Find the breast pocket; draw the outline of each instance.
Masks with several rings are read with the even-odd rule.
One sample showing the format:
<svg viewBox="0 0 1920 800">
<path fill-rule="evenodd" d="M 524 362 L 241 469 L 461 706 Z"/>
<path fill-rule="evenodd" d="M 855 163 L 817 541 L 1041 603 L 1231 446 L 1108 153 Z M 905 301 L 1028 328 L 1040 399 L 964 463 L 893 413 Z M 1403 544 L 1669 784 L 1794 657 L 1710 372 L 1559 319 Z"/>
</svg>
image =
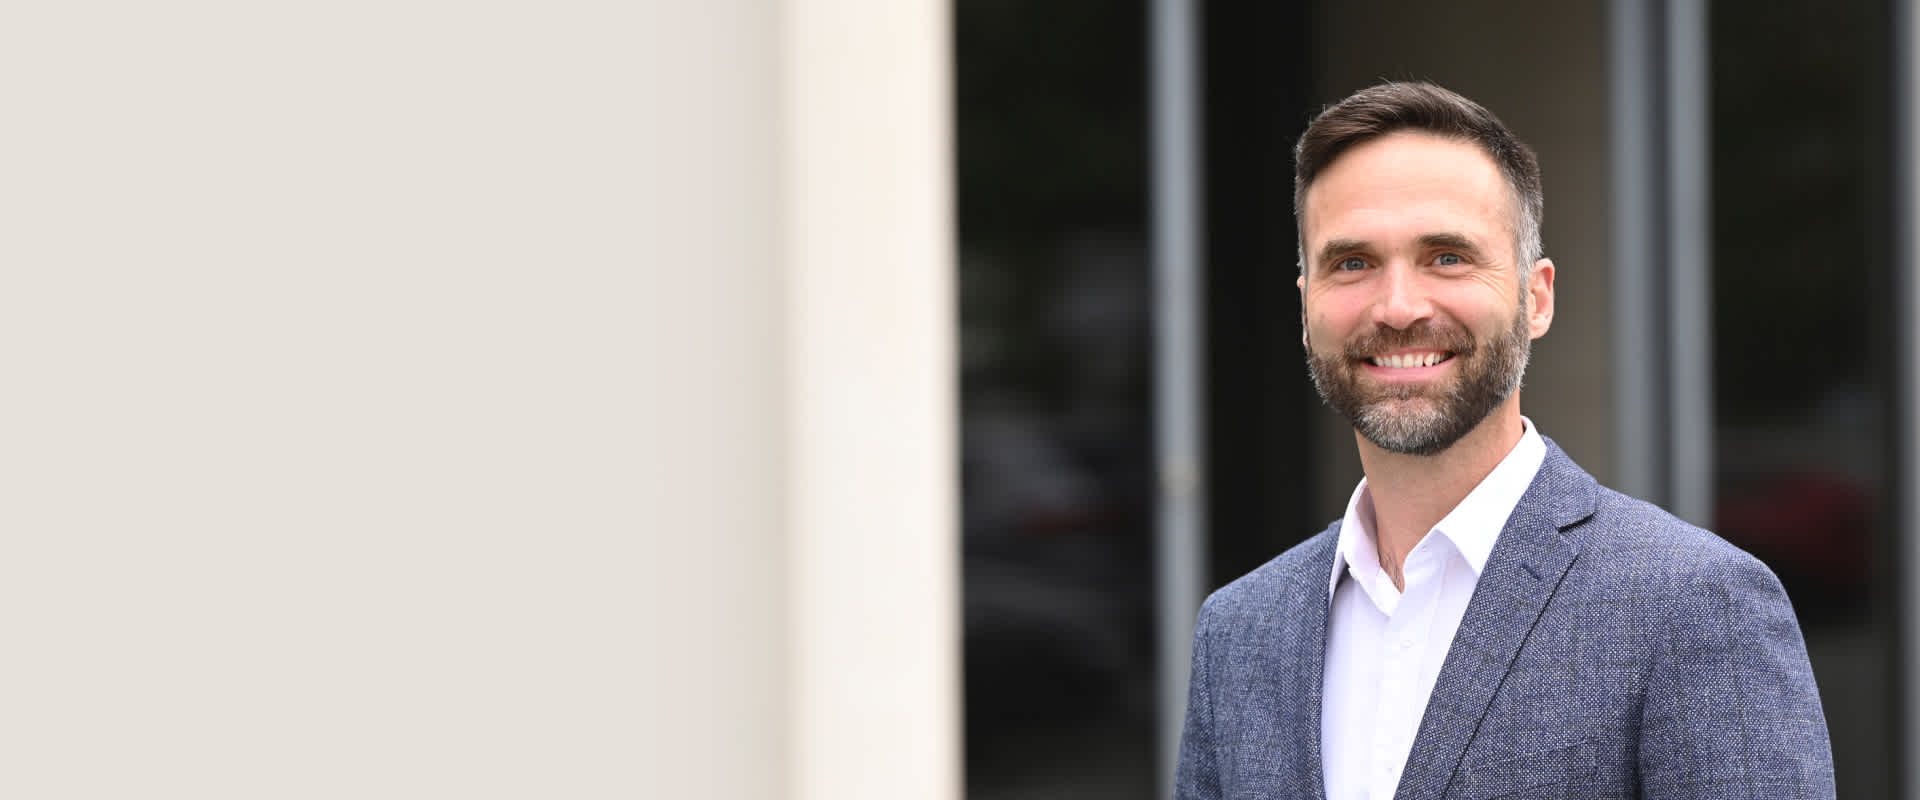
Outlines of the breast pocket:
<svg viewBox="0 0 1920 800">
<path fill-rule="evenodd" d="M 1591 739 L 1566 746 L 1512 757 L 1501 757 L 1482 763 L 1468 765 L 1463 768 L 1457 789 L 1451 794 L 1460 800 L 1482 800 L 1559 797 L 1564 795 L 1556 789 L 1570 789 L 1574 787 L 1557 785 L 1594 775 L 1597 771 L 1597 746 Z"/>
</svg>

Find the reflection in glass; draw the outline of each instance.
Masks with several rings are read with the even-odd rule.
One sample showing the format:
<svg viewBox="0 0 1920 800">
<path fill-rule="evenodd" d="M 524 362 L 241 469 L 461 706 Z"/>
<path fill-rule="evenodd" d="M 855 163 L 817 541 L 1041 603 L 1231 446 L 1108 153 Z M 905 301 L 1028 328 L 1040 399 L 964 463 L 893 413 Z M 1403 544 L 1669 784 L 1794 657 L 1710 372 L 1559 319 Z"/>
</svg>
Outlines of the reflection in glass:
<svg viewBox="0 0 1920 800">
<path fill-rule="evenodd" d="M 1152 591 L 1150 576 L 1148 306 L 1145 243 L 1144 9 L 1140 4 L 1072 1 L 1038 4 L 969 0 L 955 5 L 960 249 L 962 515 L 967 789 L 971 798 L 1155 798 Z"/>
<path fill-rule="evenodd" d="M 1894 795 L 1891 575 L 1879 568 L 1893 548 L 1888 509 L 1891 371 L 1889 296 L 1892 274 L 1886 212 L 1891 57 L 1885 31 L 1891 10 L 1876 0 L 1793 1 L 1713 7 L 1714 337 L 1718 533 L 1765 560 L 1784 582 L 1800 618 L 1828 716 L 1840 797 L 1876 798 Z"/>
</svg>

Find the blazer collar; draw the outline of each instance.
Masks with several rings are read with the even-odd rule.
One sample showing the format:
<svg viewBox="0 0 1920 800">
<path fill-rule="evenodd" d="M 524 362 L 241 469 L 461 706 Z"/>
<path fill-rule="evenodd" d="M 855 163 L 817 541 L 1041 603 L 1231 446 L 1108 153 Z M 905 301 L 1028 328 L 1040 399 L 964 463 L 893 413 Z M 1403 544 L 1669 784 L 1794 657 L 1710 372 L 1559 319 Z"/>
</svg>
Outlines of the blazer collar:
<svg viewBox="0 0 1920 800">
<path fill-rule="evenodd" d="M 1407 800 L 1439 800 L 1458 768 L 1474 733 L 1522 646 L 1566 572 L 1578 556 L 1578 550 L 1560 532 L 1592 515 L 1598 505 L 1598 484 L 1548 438 L 1546 459 L 1499 535 L 1438 676 L 1395 796 Z M 1315 768 L 1318 772 L 1318 726 L 1312 732 Z M 1317 714 L 1320 686 L 1310 687 Z"/>
</svg>

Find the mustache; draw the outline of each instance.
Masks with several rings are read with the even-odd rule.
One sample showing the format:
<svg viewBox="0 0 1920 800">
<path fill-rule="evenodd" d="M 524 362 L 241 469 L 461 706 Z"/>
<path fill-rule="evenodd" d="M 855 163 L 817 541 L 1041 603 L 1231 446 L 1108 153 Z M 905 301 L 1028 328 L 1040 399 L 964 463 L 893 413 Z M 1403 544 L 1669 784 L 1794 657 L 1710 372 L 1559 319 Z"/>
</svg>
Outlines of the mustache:
<svg viewBox="0 0 1920 800">
<path fill-rule="evenodd" d="M 1367 359 L 1392 351 L 1404 349 L 1428 349 L 1448 351 L 1458 356 L 1469 356 L 1476 350 L 1476 344 L 1472 335 L 1463 329 L 1449 325 L 1434 325 L 1426 320 L 1404 329 L 1378 326 L 1348 341 L 1342 354 L 1349 359 Z"/>
</svg>

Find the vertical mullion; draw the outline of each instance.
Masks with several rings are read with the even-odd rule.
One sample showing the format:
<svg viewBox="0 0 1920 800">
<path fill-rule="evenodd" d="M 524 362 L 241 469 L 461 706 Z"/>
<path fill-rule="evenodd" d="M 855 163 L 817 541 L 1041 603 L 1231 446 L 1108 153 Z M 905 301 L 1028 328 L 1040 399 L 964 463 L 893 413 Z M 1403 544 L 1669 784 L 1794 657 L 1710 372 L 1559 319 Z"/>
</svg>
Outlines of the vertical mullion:
<svg viewBox="0 0 1920 800">
<path fill-rule="evenodd" d="M 1158 748 L 1161 784 L 1170 787 L 1183 719 L 1194 614 L 1201 600 L 1205 524 L 1201 387 L 1200 231 L 1198 13 L 1194 0 L 1152 0 L 1149 23 L 1149 77 L 1152 153 L 1151 229 L 1154 311 L 1154 420 L 1159 493 L 1155 537 L 1159 735 Z"/>
<path fill-rule="evenodd" d="M 1920 61 L 1911 48 L 1920 41 L 1920 17 L 1910 0 L 1896 0 L 1893 5 L 1896 31 L 1893 46 L 1895 99 L 1894 141 L 1895 301 L 1895 394 L 1896 468 L 1892 480 L 1898 515 L 1895 532 L 1901 561 L 1896 573 L 1900 593 L 1897 614 L 1902 650 L 1903 705 L 1898 727 L 1905 756 L 1898 761 L 1904 765 L 1898 779 L 1909 789 L 1920 785 L 1920 665 L 1915 643 L 1920 643 L 1920 582 L 1913 579 L 1920 574 L 1920 160 L 1914 136 L 1920 136 Z"/>
<path fill-rule="evenodd" d="M 1625 493 L 1657 502 L 1667 501 L 1663 437 L 1665 412 L 1659 400 L 1665 359 L 1656 346 L 1665 328 L 1664 306 L 1653 286 L 1662 252 L 1658 244 L 1663 196 L 1656 186 L 1660 108 L 1654 79 L 1661 37 L 1647 0 L 1614 0 L 1610 3 L 1611 115 L 1613 278 L 1612 324 L 1615 464 L 1614 485 Z"/>
<path fill-rule="evenodd" d="M 1715 423 L 1713 406 L 1710 118 L 1707 7 L 1705 0 L 1671 0 L 1667 5 L 1667 145 L 1670 156 L 1666 165 L 1670 225 L 1668 245 L 1669 412 L 1671 511 L 1685 520 L 1707 528 L 1713 525 L 1713 507 Z"/>
</svg>

